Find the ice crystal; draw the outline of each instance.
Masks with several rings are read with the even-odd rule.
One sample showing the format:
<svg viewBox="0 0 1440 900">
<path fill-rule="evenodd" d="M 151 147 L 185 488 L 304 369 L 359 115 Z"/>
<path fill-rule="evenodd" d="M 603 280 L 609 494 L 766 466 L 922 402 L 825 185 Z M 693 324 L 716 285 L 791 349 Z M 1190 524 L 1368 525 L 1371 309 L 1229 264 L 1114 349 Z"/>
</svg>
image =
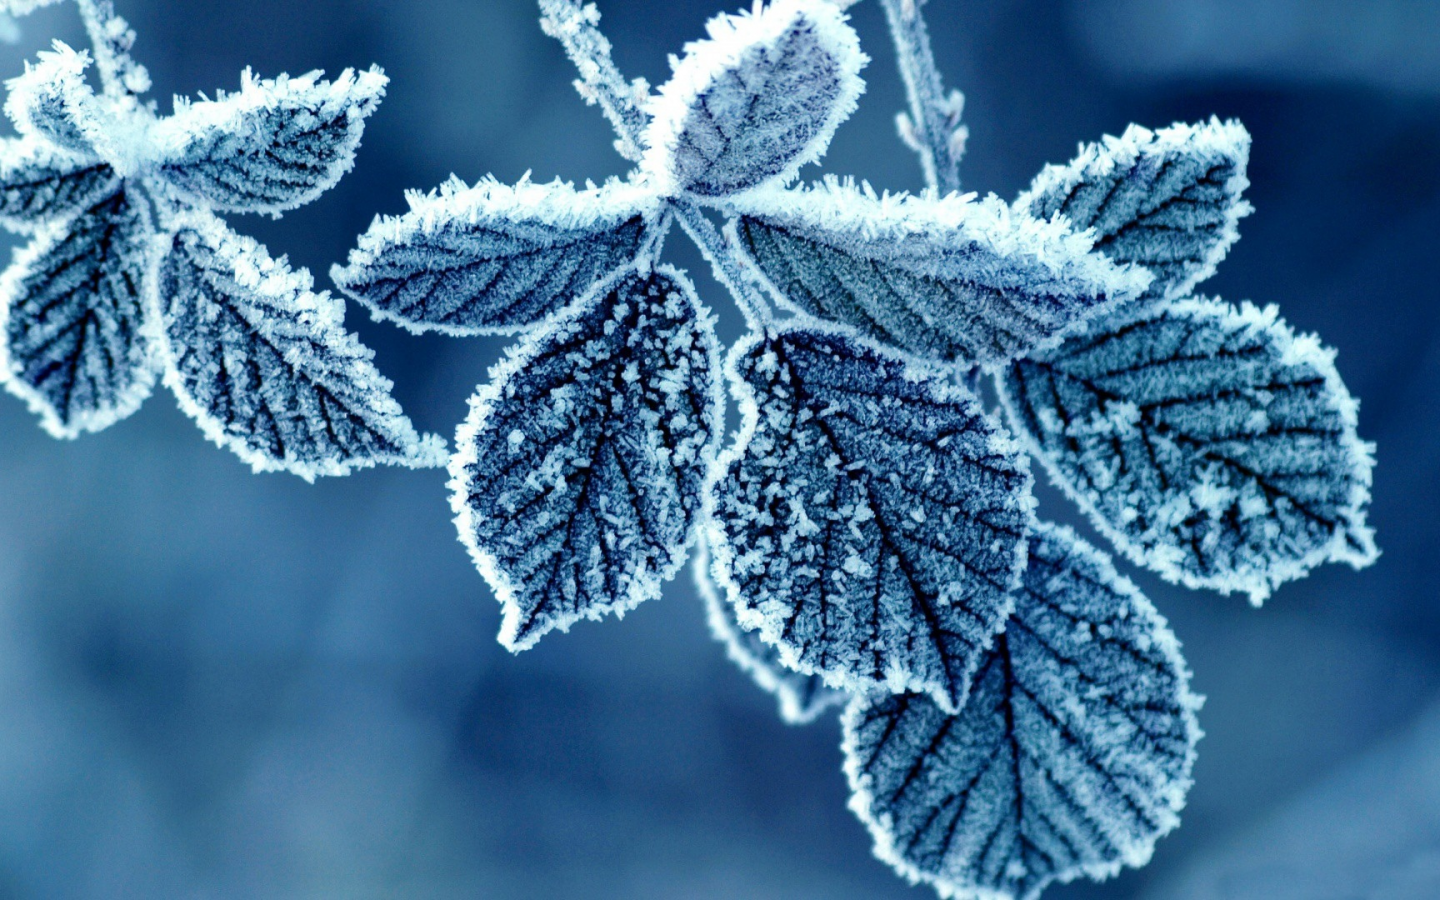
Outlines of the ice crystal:
<svg viewBox="0 0 1440 900">
<path fill-rule="evenodd" d="M 245 72 L 240 92 L 192 102 L 177 99 L 174 115 L 162 117 L 138 98 L 149 78 L 128 55 L 134 36 L 105 0 L 79 0 L 94 45 L 93 56 L 58 43 L 10 83 L 5 108 L 21 137 L 0 144 L 0 224 L 34 236 L 0 280 L 0 375 L 11 392 L 26 400 L 48 431 L 63 438 L 101 429 L 137 410 L 159 375 L 206 434 L 258 469 L 286 469 L 307 478 L 380 463 L 428 466 L 442 462 L 439 441 L 418 435 L 389 396 L 390 383 L 373 370 L 367 350 L 342 328 L 340 304 L 310 290 L 309 276 L 271 260 L 263 248 L 229 230 L 211 211 L 278 213 L 311 201 L 352 166 L 364 121 L 382 98 L 386 79 L 376 68 L 324 81 L 316 73 L 265 81 Z M 95 92 L 84 76 L 93 63 L 103 90 Z M 34 3 L 9 7 L 25 13 Z"/>
</svg>

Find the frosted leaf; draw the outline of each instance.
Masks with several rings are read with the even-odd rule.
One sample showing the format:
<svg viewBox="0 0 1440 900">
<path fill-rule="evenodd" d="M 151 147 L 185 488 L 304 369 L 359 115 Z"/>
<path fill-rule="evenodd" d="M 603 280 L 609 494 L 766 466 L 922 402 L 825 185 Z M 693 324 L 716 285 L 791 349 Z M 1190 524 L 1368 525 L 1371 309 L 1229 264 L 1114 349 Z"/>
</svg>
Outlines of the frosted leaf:
<svg viewBox="0 0 1440 900">
<path fill-rule="evenodd" d="M 41 418 L 43 427 L 56 437 L 72 438 L 85 431 L 98 431 L 135 411 L 151 391 L 156 375 L 155 348 L 143 291 L 148 280 L 152 227 L 145 207 L 123 189 L 115 189 L 72 218 L 44 226 L 0 279 L 0 322 L 4 336 L 0 365 L 9 391 L 24 400 Z"/>
<path fill-rule="evenodd" d="M 1188 789 L 1199 730 L 1193 714 L 1200 701 L 1188 692 L 1188 674 L 1175 639 L 1151 604 L 1098 553 L 1062 527 L 1038 527 L 1014 615 L 977 673 L 970 698 L 958 715 L 948 715 L 927 697 L 916 695 L 857 697 L 843 715 L 845 767 L 853 793 L 851 805 L 876 838 L 875 853 L 911 880 L 931 883 L 943 897 L 1034 898 L 1052 881 L 1111 877 L 1124 865 L 1144 866 L 1158 838 L 1175 827 Z"/>
<path fill-rule="evenodd" d="M 619 181 L 580 191 L 565 183 L 504 185 L 489 179 L 469 188 L 457 179 L 443 186 L 437 194 L 409 194 L 410 211 L 399 217 L 377 218 L 350 254 L 348 266 L 332 268 L 331 277 L 343 291 L 368 307 L 375 318 L 389 320 L 415 332 L 436 331 L 457 336 L 510 332 L 539 323 L 574 302 L 601 278 L 636 259 L 647 223 L 654 219 L 660 206 L 653 193 Z"/>
<path fill-rule="evenodd" d="M 93 153 L 92 135 L 100 127 L 96 121 L 95 96 L 83 76 L 91 61 L 85 51 L 77 52 L 62 42 L 54 41 L 52 51 L 41 51 L 36 64 L 26 63 L 25 73 L 6 82 L 9 93 L 4 109 L 21 134 L 42 137 L 57 147 L 79 153 Z"/>
<path fill-rule="evenodd" d="M 311 481 L 316 475 L 343 475 L 354 469 L 383 463 L 423 467 L 443 463 L 443 446 L 438 438 L 419 436 L 390 395 L 391 383 L 374 368 L 371 351 L 343 328 L 343 302 L 312 291 L 308 271 L 291 272 L 283 261 L 272 260 L 261 245 L 234 233 L 212 215 L 199 213 L 180 219 L 159 274 L 158 295 L 166 339 L 166 384 L 174 391 L 183 410 L 194 418 L 211 441 L 236 453 L 256 471 L 287 470 Z"/>
<path fill-rule="evenodd" d="M 1089 241 L 1066 230 L 1063 224 L 1040 221 L 1012 211 L 994 197 L 978 202 L 970 195 L 951 195 L 939 200 L 901 195 L 878 197 L 849 183 L 830 181 L 807 191 L 759 191 L 736 206 L 740 217 L 730 225 L 733 240 L 765 276 L 778 299 L 818 317 L 854 326 L 866 335 L 928 358 L 994 365 L 1051 342 L 1062 329 L 1117 302 L 1139 296 L 1150 279 L 1141 269 L 1121 269 L 1090 249 Z"/>
<path fill-rule="evenodd" d="M 825 686 L 821 676 L 796 672 L 783 665 L 776 650 L 759 638 L 757 634 L 740 626 L 728 601 L 719 594 L 709 573 L 709 556 L 705 543 L 701 540 L 693 566 L 697 588 L 706 606 L 709 626 L 714 638 L 725 645 L 729 659 L 750 676 L 760 688 L 775 696 L 779 704 L 780 716 L 787 724 L 800 725 L 812 722 L 829 709 L 847 703 L 851 694 Z"/>
<path fill-rule="evenodd" d="M 17 140 L 0 140 L 0 225 L 15 231 L 27 231 L 44 221 L 69 217 L 100 196 L 112 194 L 118 185 L 115 173 L 108 165 L 93 158 L 55 149 L 37 138 Z"/>
<path fill-rule="evenodd" d="M 784 666 L 822 675 L 831 686 L 858 691 L 879 688 L 928 692 L 950 710 L 962 703 L 972 674 L 1012 606 L 1009 591 L 1020 579 L 1033 500 L 1027 463 L 1018 446 L 985 414 L 974 396 L 899 357 L 839 333 L 794 329 L 741 341 L 732 352 L 729 376 L 743 415 L 742 434 L 718 470 L 709 535 L 717 581 L 725 586 L 740 623 L 776 648 Z"/>
<path fill-rule="evenodd" d="M 318 71 L 294 78 L 283 75 L 273 80 L 256 78 L 248 69 L 243 73 L 241 91 L 209 100 L 191 102 L 177 98 L 175 115 L 156 124 L 153 135 L 158 174 L 188 197 L 216 211 L 278 213 L 308 203 L 337 182 L 352 167 L 366 118 L 377 109 L 388 79 L 376 68 L 358 72 L 346 68 L 334 81 L 320 80 Z"/>
<path fill-rule="evenodd" d="M 702 197 L 728 197 L 766 182 L 789 182 L 804 164 L 820 159 L 838 125 L 852 114 L 864 85 L 858 74 L 868 59 L 859 49 L 858 39 L 838 7 L 823 0 L 776 0 L 750 13 L 717 16 L 707 24 L 710 39 L 689 43 L 671 78 L 651 102 L 652 121 L 644 135 L 645 153 L 641 166 L 659 192 L 666 194 L 685 192 Z"/>
<path fill-rule="evenodd" d="M 1357 437 L 1357 406 L 1333 365 L 1334 353 L 1312 336 L 1297 336 L 1269 309 L 1235 308 L 1210 300 L 1188 300 L 1157 309 L 1127 311 L 1035 358 L 1016 362 L 1002 378 L 1002 395 L 1012 422 L 1030 441 L 1051 474 L 1127 557 L 1185 586 L 1245 592 L 1258 604 L 1276 587 L 1327 561 L 1344 561 L 1360 568 L 1376 557 L 1372 531 L 1365 524 L 1374 449 Z"/>
<path fill-rule="evenodd" d="M 527 649 L 552 628 L 566 629 L 577 620 L 622 613 L 659 594 L 660 586 L 683 565 L 701 504 L 702 484 L 722 428 L 716 371 L 718 351 L 711 314 L 700 306 L 688 279 L 676 270 L 663 268 L 647 273 L 631 268 L 602 284 L 576 308 L 512 351 L 471 400 L 470 414 L 457 432 L 457 450 L 450 463 L 452 502 L 461 538 L 503 606 L 500 642 L 513 651 Z"/>
<path fill-rule="evenodd" d="M 1197 283 L 1210 276 L 1238 237 L 1237 222 L 1253 210 L 1241 196 L 1249 184 L 1246 174 L 1251 138 L 1240 122 L 1213 120 L 1195 125 L 1178 124 L 1155 132 L 1132 124 L 1119 139 L 1108 135 L 1099 144 L 1084 145 L 1076 159 L 1064 166 L 1047 166 L 1014 206 L 1046 220 L 1056 214 L 1065 216 L 1076 230 L 1095 229 L 1095 249 L 1118 262 L 1145 265 L 1156 277 L 1146 296 L 1167 299 L 1184 298 Z"/>
</svg>

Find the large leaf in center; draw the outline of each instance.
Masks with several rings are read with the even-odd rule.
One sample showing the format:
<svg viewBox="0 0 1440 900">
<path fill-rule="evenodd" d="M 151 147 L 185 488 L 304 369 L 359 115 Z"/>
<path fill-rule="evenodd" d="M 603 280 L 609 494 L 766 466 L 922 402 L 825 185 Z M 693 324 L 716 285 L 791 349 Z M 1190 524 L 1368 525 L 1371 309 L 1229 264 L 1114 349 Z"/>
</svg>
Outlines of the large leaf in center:
<svg viewBox="0 0 1440 900">
<path fill-rule="evenodd" d="M 646 273 L 629 268 L 509 356 L 471 401 L 471 413 L 457 434 L 457 452 L 451 463 L 452 503 L 460 536 L 500 599 L 504 611 L 500 642 L 514 651 L 528 648 L 553 627 L 565 630 L 576 620 L 626 611 L 659 593 L 661 584 L 683 565 L 721 423 L 716 375 L 718 351 L 710 315 L 700 307 L 685 276 L 669 268 Z"/>
<path fill-rule="evenodd" d="M 1019 579 L 1033 502 L 1027 465 L 1016 444 L 984 413 L 974 396 L 897 356 L 846 335 L 827 331 L 791 329 L 741 343 L 732 354 L 732 381 L 745 418 L 740 444 L 730 453 L 713 497 L 715 573 L 727 588 L 739 621 L 778 649 L 782 663 L 802 672 L 821 674 L 831 685 L 859 691 L 879 687 L 927 692 L 951 710 L 962 701 L 975 668 L 1011 607 L 1010 590 Z"/>
</svg>

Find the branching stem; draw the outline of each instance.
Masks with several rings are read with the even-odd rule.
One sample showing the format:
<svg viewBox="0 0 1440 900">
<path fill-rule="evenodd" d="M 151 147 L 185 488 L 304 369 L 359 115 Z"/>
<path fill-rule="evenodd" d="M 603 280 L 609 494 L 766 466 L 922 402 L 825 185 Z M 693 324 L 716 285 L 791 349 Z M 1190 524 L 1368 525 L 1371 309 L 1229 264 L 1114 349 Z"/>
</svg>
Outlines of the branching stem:
<svg viewBox="0 0 1440 900">
<path fill-rule="evenodd" d="M 947 95 L 933 56 L 919 0 L 879 0 L 885 12 L 897 53 L 897 61 L 906 89 L 910 107 L 909 117 L 902 113 L 899 119 L 902 138 L 919 154 L 928 186 L 943 195 L 960 189 L 958 167 L 968 132 L 960 122 L 964 96 L 956 90 Z"/>
<path fill-rule="evenodd" d="M 150 83 L 147 71 L 129 56 L 136 36 L 126 22 L 116 14 L 112 0 L 75 0 L 91 44 L 97 70 L 105 93 L 113 97 L 131 97 L 148 90 Z"/>
</svg>

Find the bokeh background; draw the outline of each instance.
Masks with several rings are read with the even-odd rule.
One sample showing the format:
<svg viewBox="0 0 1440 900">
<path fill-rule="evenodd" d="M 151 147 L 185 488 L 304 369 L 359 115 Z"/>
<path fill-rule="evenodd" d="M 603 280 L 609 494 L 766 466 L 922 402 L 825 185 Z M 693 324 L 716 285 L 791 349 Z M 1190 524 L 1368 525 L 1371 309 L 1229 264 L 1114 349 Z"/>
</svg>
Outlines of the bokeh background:
<svg viewBox="0 0 1440 900">
<path fill-rule="evenodd" d="M 495 643 L 499 609 L 455 538 L 441 472 L 373 471 L 310 486 L 288 475 L 258 475 L 211 446 L 160 392 L 131 420 L 73 443 L 48 439 L 18 401 L 0 394 L 0 896 L 19 898 L 926 898 L 871 857 L 869 837 L 847 808 L 834 715 L 806 728 L 790 728 L 712 641 L 688 578 L 618 622 L 584 623 L 515 658 Z M 1361 404 L 1361 434 L 1379 444 L 1373 517 L 1385 556 L 1363 574 L 1329 566 L 1254 610 L 1240 598 L 1178 590 L 1125 566 L 1173 623 L 1207 702 L 1196 781 L 1181 829 L 1160 842 L 1152 865 L 1103 884 L 1052 887 L 1048 898 L 1418 899 L 1440 897 L 1440 297 L 1440 4 L 1427 0 L 934 0 L 926 7 L 942 71 L 968 95 L 965 187 L 1012 197 L 1045 162 L 1069 160 L 1078 142 L 1140 124 L 1239 116 L 1253 133 L 1253 217 L 1207 292 L 1280 305 L 1288 321 L 1338 347 L 1340 369 Z M 539 30 L 529 0 L 119 0 L 161 97 L 235 87 L 246 64 L 262 75 L 380 63 L 394 80 L 350 175 L 323 199 L 280 220 L 234 217 L 231 223 L 316 273 L 321 284 L 376 212 L 401 212 L 404 188 L 432 188 L 448 176 L 593 180 L 624 171 L 603 118 L 574 94 L 570 64 Z M 495 342 L 411 336 L 349 313 L 418 425 L 449 436 L 501 346 Z M 904 103 L 878 6 L 863 0 L 851 12 L 873 61 L 860 112 L 839 131 L 825 168 L 896 190 L 920 186 L 917 161 L 894 137 L 892 116 Z M 715 0 L 609 0 L 600 4 L 625 73 L 664 81 L 667 54 L 701 33 Z M 13 74 L 53 37 L 84 45 L 73 7 L 64 4 L 26 18 L 18 45 L 0 47 L 0 75 Z M 690 270 L 734 337 L 737 318 L 684 239 L 672 239 L 669 257 Z M 1046 489 L 1041 512 L 1071 522 L 1071 509 Z"/>
</svg>

